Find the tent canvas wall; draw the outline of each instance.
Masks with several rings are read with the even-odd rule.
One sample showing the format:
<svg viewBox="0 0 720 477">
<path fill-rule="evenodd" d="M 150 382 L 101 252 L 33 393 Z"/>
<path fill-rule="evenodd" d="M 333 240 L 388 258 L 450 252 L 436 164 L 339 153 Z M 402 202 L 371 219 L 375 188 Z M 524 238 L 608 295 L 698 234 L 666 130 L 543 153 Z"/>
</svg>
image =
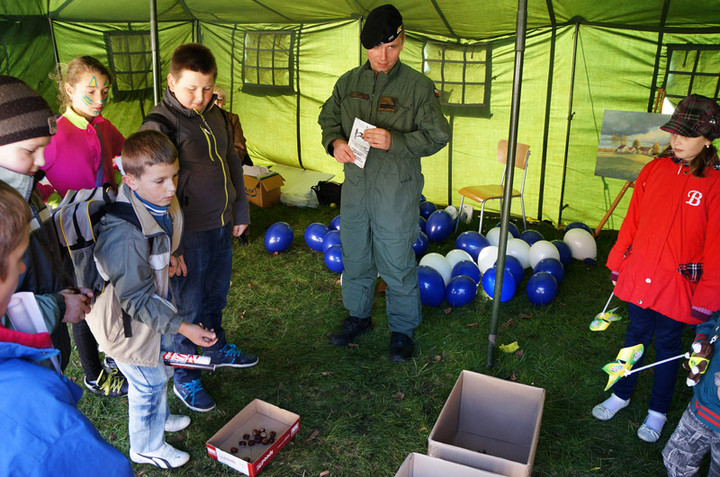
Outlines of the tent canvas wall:
<svg viewBox="0 0 720 477">
<path fill-rule="evenodd" d="M 218 82 L 228 88 L 228 107 L 240 116 L 253 159 L 333 173 L 342 181 L 342 168 L 322 150 L 317 115 L 339 75 L 366 60 L 358 38 L 364 14 L 386 1 L 350 0 L 316 0 L 308 3 L 285 0 L 126 0 L 122 2 L 100 2 L 89 0 L 5 0 L 0 7 L 0 73 L 18 76 L 36 88 L 52 103 L 57 105 L 55 84 L 48 75 L 77 55 L 91 55 L 119 69 L 130 67 L 132 75 L 116 74 L 125 91 L 114 91 L 105 113 L 125 135 L 132 133 L 153 104 L 150 78 L 140 70 L 148 69 L 151 4 L 157 10 L 160 66 L 163 85 L 171 52 L 181 43 L 195 40 L 211 47 L 219 63 Z M 532 158 L 526 191 L 528 216 L 556 221 L 580 220 L 596 225 L 623 185 L 622 181 L 594 176 L 595 157 L 604 109 L 650 111 L 657 88 L 664 87 L 673 101 L 691 91 L 717 98 L 720 79 L 720 3 L 685 0 L 598 1 L 592 0 L 531 0 L 528 5 L 527 32 L 517 141 L 532 145 Z M 483 106 L 453 105 L 444 109 L 454 131 L 450 145 L 434 156 L 423 159 L 427 198 L 438 203 L 460 203 L 456 190 L 469 183 L 499 179 L 501 167 L 494 159 L 497 140 L 507 137 L 512 93 L 516 0 L 437 0 L 425 2 L 395 0 L 404 17 L 408 40 L 400 59 L 434 79 L 445 100 L 469 102 Z M 619 228 L 629 197 L 625 198 L 606 227 Z M 251 84 L 259 71 L 264 75 L 260 83 L 277 82 L 279 86 L 269 88 Z M 138 47 L 146 53 L 122 56 L 126 47 Z M 276 72 L 268 78 L 258 61 Z M 519 204 L 513 204 L 513 213 L 519 213 Z"/>
</svg>

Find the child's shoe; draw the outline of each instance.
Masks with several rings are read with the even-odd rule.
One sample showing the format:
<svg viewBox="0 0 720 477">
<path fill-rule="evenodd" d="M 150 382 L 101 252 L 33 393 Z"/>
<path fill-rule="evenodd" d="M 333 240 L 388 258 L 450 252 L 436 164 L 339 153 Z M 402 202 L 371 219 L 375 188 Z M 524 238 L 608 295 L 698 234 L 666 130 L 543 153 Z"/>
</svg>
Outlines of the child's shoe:
<svg viewBox="0 0 720 477">
<path fill-rule="evenodd" d="M 191 410 L 199 412 L 208 412 L 215 408 L 215 403 L 209 394 L 204 388 L 199 378 L 191 381 L 183 383 L 179 382 L 175 382 L 173 388 L 174 394 Z"/>
<path fill-rule="evenodd" d="M 126 396 L 128 392 L 128 383 L 125 377 L 117 370 L 110 372 L 103 369 L 97 379 L 89 382 L 86 375 L 83 380 L 85 387 L 90 391 L 95 394 L 112 397 L 119 397 Z"/>
<path fill-rule="evenodd" d="M 244 368 L 251 367 L 257 364 L 259 360 L 257 356 L 243 352 L 233 344 L 227 344 L 217 351 L 208 351 L 202 355 L 211 357 L 211 363 L 217 367 L 229 367 Z"/>
<path fill-rule="evenodd" d="M 597 419 L 603 421 L 607 421 L 613 418 L 618 411 L 628 406 L 630 401 L 629 399 L 625 400 L 618 397 L 613 393 L 608 399 L 597 405 L 592 410 L 592 415 Z"/>
<path fill-rule="evenodd" d="M 166 443 L 157 450 L 152 452 L 141 453 L 135 453 L 131 448 L 129 454 L 130 460 L 135 463 L 142 464 L 149 464 L 160 468 L 167 469 L 180 467 L 189 461 L 190 457 L 188 453 L 179 450 Z"/>
<path fill-rule="evenodd" d="M 191 422 L 191 418 L 187 416 L 181 415 L 170 414 L 167 419 L 164 426 L 164 432 L 178 432 L 188 427 Z"/>
<path fill-rule="evenodd" d="M 646 418 L 642 425 L 638 429 L 637 434 L 640 439 L 646 442 L 651 443 L 657 442 L 660 436 L 663 427 L 667 419 L 666 415 L 650 409 Z"/>
</svg>

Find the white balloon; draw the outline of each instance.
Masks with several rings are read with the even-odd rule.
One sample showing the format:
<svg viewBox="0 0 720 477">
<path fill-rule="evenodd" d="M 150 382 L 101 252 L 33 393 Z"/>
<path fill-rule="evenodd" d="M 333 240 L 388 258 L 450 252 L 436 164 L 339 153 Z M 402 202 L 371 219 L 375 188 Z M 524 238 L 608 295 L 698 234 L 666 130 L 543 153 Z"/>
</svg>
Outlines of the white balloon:
<svg viewBox="0 0 720 477">
<path fill-rule="evenodd" d="M 573 258 L 580 260 L 591 259 L 595 259 L 597 255 L 597 248 L 595 240 L 592 234 L 581 228 L 575 228 L 566 232 L 562 240 L 567 244 L 571 251 Z"/>
<path fill-rule="evenodd" d="M 497 260 L 498 254 L 498 247 L 493 245 L 485 247 L 479 252 L 478 259 L 478 266 L 482 274 L 483 274 L 494 265 Z"/>
<path fill-rule="evenodd" d="M 451 269 L 458 263 L 462 261 L 470 261 L 474 263 L 474 261 L 472 257 L 469 253 L 464 250 L 458 249 L 453 249 L 446 254 L 446 258 L 449 264 Z"/>
<path fill-rule="evenodd" d="M 445 257 L 439 253 L 431 252 L 422 257 L 419 263 L 419 265 L 427 266 L 436 270 L 443 278 L 446 287 L 451 278 L 452 269 Z"/>
<path fill-rule="evenodd" d="M 490 244 L 490 245 L 499 246 L 500 227 L 494 227 L 487 232 L 486 237 L 486 238 Z M 508 239 L 512 237 L 512 236 L 508 231 Z"/>
<path fill-rule="evenodd" d="M 550 242 L 546 240 L 539 240 L 530 247 L 528 256 L 530 267 L 534 269 L 537 264 L 542 260 L 546 258 L 552 258 L 560 261 L 560 255 L 558 249 Z"/>
<path fill-rule="evenodd" d="M 509 238 L 507 245 L 507 249 L 506 253 L 516 258 L 525 269 L 530 267 L 529 259 L 529 255 L 530 245 L 522 239 L 516 238 Z"/>
<path fill-rule="evenodd" d="M 444 209 L 452 218 L 454 221 L 457 217 L 458 213 L 458 211 L 455 206 L 451 205 L 449 205 Z"/>
</svg>

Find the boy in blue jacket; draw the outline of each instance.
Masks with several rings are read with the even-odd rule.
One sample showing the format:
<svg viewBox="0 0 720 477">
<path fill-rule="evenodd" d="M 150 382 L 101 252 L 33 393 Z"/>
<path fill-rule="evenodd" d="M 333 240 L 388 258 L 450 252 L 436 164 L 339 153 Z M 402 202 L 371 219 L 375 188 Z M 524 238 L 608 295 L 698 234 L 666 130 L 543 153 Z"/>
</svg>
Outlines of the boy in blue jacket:
<svg viewBox="0 0 720 477">
<path fill-rule="evenodd" d="M 704 374 L 698 374 L 697 369 L 693 369 L 688 379 L 688 385 L 694 386 L 694 394 L 677 427 L 667 443 L 662 453 L 666 468 L 670 477 L 696 476 L 703 459 L 709 450 L 711 454 L 711 464 L 708 476 L 720 475 L 720 355 L 718 351 L 720 331 L 720 312 L 716 312 L 710 320 L 697 326 L 695 339 L 693 345 L 694 355 L 709 359 Z"/>
<path fill-rule="evenodd" d="M 0 429 L 4 430 L 3 443 L 0 447 L 0 468 L 5 475 L 41 476 L 50 475 L 95 475 L 129 477 L 133 475 L 129 462 L 121 453 L 103 439 L 93 425 L 76 407 L 83 390 L 49 366 L 42 366 L 59 353 L 58 349 L 53 349 L 49 333 L 23 333 L 0 326 Z M 29 244 L 28 235 L 31 214 L 27 202 L 10 185 L 0 182 L 0 315 L 4 316 L 20 276 L 27 270 L 22 259 Z"/>
</svg>

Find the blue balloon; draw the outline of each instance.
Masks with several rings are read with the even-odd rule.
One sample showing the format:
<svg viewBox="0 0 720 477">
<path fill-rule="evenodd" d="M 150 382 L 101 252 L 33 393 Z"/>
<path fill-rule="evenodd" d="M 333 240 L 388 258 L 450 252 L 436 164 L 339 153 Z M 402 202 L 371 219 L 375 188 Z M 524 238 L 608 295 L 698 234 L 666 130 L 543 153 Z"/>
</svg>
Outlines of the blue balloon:
<svg viewBox="0 0 720 477">
<path fill-rule="evenodd" d="M 567 267 L 572 260 L 572 253 L 569 247 L 564 241 L 560 240 L 554 240 L 550 242 L 557 248 L 560 255 L 560 260 L 564 267 Z"/>
<path fill-rule="evenodd" d="M 508 232 L 513 236 L 511 237 L 517 238 L 520 234 L 520 232 L 518 228 L 514 223 L 510 222 L 508 222 Z M 502 222 L 498 222 L 495 227 L 501 227 Z"/>
<path fill-rule="evenodd" d="M 557 294 L 558 290 L 558 283 L 554 276 L 546 272 L 539 272 L 533 274 L 528 281 L 526 287 L 526 291 L 528 298 L 533 305 L 545 305 L 551 302 Z"/>
<path fill-rule="evenodd" d="M 501 296 L 501 302 L 506 302 L 513 298 L 516 290 L 516 281 L 511 273 L 504 273 L 503 276 Z M 494 297 L 494 293 L 496 278 L 496 268 L 492 267 L 483 274 L 482 281 L 482 285 L 485 292 L 492 300 Z"/>
<path fill-rule="evenodd" d="M 327 232 L 324 238 L 322 246 L 322 251 L 324 252 L 330 247 L 336 245 L 341 245 L 340 232 L 336 230 L 331 230 Z"/>
<path fill-rule="evenodd" d="M 524 231 L 524 232 L 520 234 L 519 238 L 523 240 L 531 246 L 538 241 L 544 240 L 544 236 L 540 233 L 534 230 L 529 230 L 529 229 Z"/>
<path fill-rule="evenodd" d="M 271 225 L 266 232 L 264 241 L 266 250 L 272 253 L 281 252 L 290 247 L 294 237 L 293 231 L 290 225 L 284 222 L 278 222 Z"/>
<path fill-rule="evenodd" d="M 439 242 L 444 240 L 454 231 L 454 222 L 449 213 L 444 210 L 436 210 L 427 218 L 426 232 L 428 239 L 435 242 Z"/>
<path fill-rule="evenodd" d="M 451 277 L 455 277 L 461 275 L 469 276 L 477 284 L 479 284 L 481 280 L 481 274 L 479 268 L 475 263 L 470 261 L 465 260 L 457 263 L 453 268 L 451 273 Z"/>
<path fill-rule="evenodd" d="M 426 201 L 426 196 L 425 198 L 424 194 L 421 193 L 420 198 L 420 202 L 422 202 Z"/>
<path fill-rule="evenodd" d="M 312 250 L 317 251 L 322 251 L 323 240 L 325 236 L 328 232 L 328 227 L 323 224 L 319 223 L 312 223 L 306 227 L 304 234 L 304 238 L 306 243 Z"/>
<path fill-rule="evenodd" d="M 564 278 L 564 268 L 561 262 L 553 258 L 547 258 L 538 262 L 533 270 L 534 273 L 543 272 L 549 273 L 554 276 L 559 286 Z"/>
<path fill-rule="evenodd" d="M 426 225 L 427 221 L 425 217 L 420 216 L 419 218 L 419 222 L 420 230 L 424 233 L 426 233 Z"/>
<path fill-rule="evenodd" d="M 444 281 L 439 272 L 432 268 L 427 266 L 417 266 L 418 276 L 418 285 L 422 304 L 430 306 L 440 306 L 444 300 L 445 294 L 445 286 Z"/>
<path fill-rule="evenodd" d="M 579 228 L 583 229 L 592 234 L 593 234 L 593 232 L 590 228 L 589 226 L 584 223 L 580 222 L 572 222 L 565 227 L 565 232 L 575 228 Z"/>
<path fill-rule="evenodd" d="M 344 267 L 342 256 L 342 245 L 333 245 L 327 249 L 324 253 L 324 261 L 327 267 L 332 271 L 336 273 L 343 273 Z"/>
<path fill-rule="evenodd" d="M 433 203 L 428 201 L 423 201 L 425 202 L 421 202 L 419 207 L 420 209 L 420 216 L 426 219 L 435 211 L 437 210 L 437 206 Z"/>
<path fill-rule="evenodd" d="M 520 261 L 515 257 L 510 255 L 506 255 L 505 260 L 505 264 L 504 269 L 506 274 L 508 273 L 512 274 L 512 275 L 515 280 L 516 285 L 522 282 L 522 280 L 524 277 L 524 269 Z M 496 261 L 495 266 L 498 265 Z"/>
<path fill-rule="evenodd" d="M 340 230 L 341 216 L 339 215 L 332 219 L 329 225 L 329 229 L 332 230 Z"/>
<path fill-rule="evenodd" d="M 450 306 L 457 307 L 467 305 L 475 298 L 477 291 L 478 285 L 470 276 L 460 275 L 450 279 L 445 292 L 445 298 Z"/>
<path fill-rule="evenodd" d="M 467 231 L 462 233 L 456 238 L 455 244 L 455 248 L 463 250 L 470 254 L 473 258 L 473 260 L 477 261 L 480 251 L 491 244 L 489 242 L 484 236 L 477 232 L 473 231 Z"/>
<path fill-rule="evenodd" d="M 412 246 L 416 256 L 421 258 L 427 250 L 429 243 L 427 235 L 421 231 L 418 236 L 417 240 Z"/>
</svg>

